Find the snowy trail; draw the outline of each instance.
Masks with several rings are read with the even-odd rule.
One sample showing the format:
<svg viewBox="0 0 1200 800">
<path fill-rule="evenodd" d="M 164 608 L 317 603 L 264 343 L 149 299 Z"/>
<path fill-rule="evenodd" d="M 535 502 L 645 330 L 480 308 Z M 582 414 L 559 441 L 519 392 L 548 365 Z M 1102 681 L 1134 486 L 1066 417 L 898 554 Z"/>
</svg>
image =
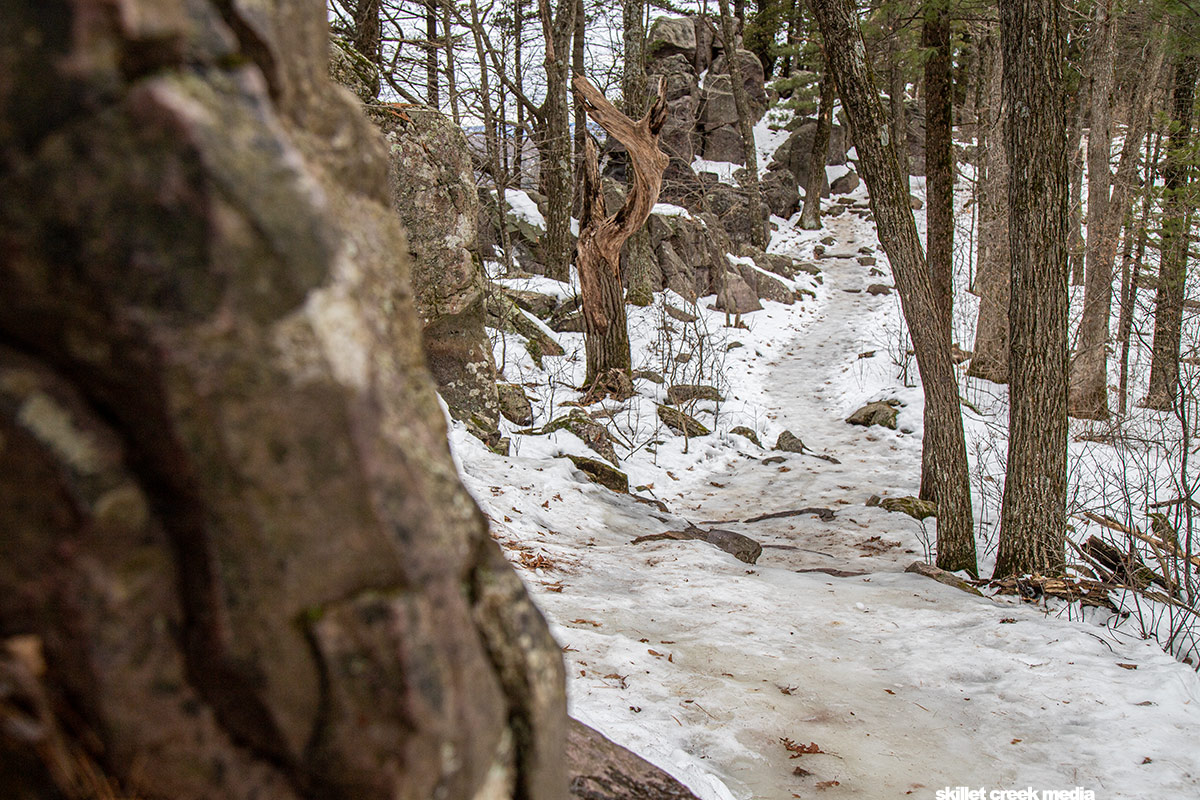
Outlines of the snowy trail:
<svg viewBox="0 0 1200 800">
<path fill-rule="evenodd" d="M 866 294 L 869 283 L 892 283 L 871 225 L 847 213 L 829 220 L 821 232 L 780 231 L 772 249 L 808 258 L 815 240 L 832 234 L 817 303 L 760 311 L 734 366 L 742 399 L 763 408 L 764 446 L 788 428 L 817 453 L 833 455 L 838 465 L 806 455 L 763 452 L 736 437 L 696 439 L 688 456 L 678 438 L 623 462 L 633 483 L 652 483 L 673 512 L 667 515 L 587 482 L 543 440 L 527 439 L 516 458 L 495 457 L 459 429 L 454 440 L 466 481 L 491 519 L 495 535 L 518 566 L 565 652 L 572 714 L 672 773 L 706 800 L 786 800 L 791 797 L 870 798 L 933 797 L 941 787 L 965 785 L 995 789 L 1090 789 L 1097 798 L 1194 798 L 1200 785 L 1200 681 L 1150 641 L 1108 640 L 1094 623 L 1056 617 L 1037 607 L 977 597 L 901 570 L 925 555 L 921 538 L 935 535 L 910 518 L 863 505 L 868 496 L 915 494 L 920 462 L 921 392 L 896 382 L 897 297 Z M 765 545 L 753 568 L 702 542 L 632 540 L 682 526 L 684 519 L 745 533 Z M 899 431 L 849 426 L 844 418 L 868 399 L 900 399 Z M 834 510 L 831 521 L 805 515 L 753 523 L 729 521 L 809 506 Z M 880 276 L 856 259 L 863 246 L 875 248 Z M 822 751 L 792 758 L 783 740 Z"/>
</svg>

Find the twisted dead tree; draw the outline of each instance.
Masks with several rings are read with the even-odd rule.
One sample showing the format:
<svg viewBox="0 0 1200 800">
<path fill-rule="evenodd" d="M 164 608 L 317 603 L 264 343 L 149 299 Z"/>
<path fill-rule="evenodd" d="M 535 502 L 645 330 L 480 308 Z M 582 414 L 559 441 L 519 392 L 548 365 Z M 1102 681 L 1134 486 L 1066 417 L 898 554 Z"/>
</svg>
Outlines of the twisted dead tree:
<svg viewBox="0 0 1200 800">
<path fill-rule="evenodd" d="M 658 138 L 668 115 L 663 83 L 660 77 L 656 100 L 646 115 L 636 122 L 617 109 L 584 76 L 576 74 L 573 80 L 574 90 L 590 117 L 627 149 L 632 175 L 625 202 L 617 212 L 608 215 L 601 187 L 596 147 L 591 137 L 587 138 L 583 178 L 581 224 L 576 260 L 579 272 L 584 315 L 587 368 L 585 383 L 589 387 L 612 370 L 628 373 L 632 367 L 620 268 L 620 253 L 625 242 L 643 226 L 658 198 L 669 157 L 658 147 Z"/>
</svg>

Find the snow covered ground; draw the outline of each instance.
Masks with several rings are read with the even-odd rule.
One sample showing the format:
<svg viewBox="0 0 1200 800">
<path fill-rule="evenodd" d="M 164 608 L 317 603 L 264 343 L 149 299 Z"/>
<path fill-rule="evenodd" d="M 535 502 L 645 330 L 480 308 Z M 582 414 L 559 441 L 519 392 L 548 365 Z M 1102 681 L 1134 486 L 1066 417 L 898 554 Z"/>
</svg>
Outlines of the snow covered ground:
<svg viewBox="0 0 1200 800">
<path fill-rule="evenodd" d="M 560 454 L 597 455 L 566 430 L 540 436 L 514 433 L 512 457 L 499 457 L 457 426 L 451 437 L 464 480 L 492 522 L 492 532 L 525 579 L 564 650 L 572 714 L 669 771 L 706 800 L 806 797 L 932 798 L 944 787 L 1092 791 L 1096 798 L 1192 798 L 1200 795 L 1200 678 L 1153 642 L 1114 627 L 1113 615 L 971 595 L 902 570 L 925 556 L 936 531 L 908 517 L 864 505 L 869 496 L 915 495 L 919 476 L 922 399 L 894 294 L 870 295 L 867 287 L 892 281 L 871 223 L 846 212 L 815 233 L 780 225 L 769 249 L 811 261 L 815 243 L 831 235 L 819 282 L 802 272 L 796 286 L 814 294 L 792 307 L 773 303 L 743 318 L 748 330 L 727 328 L 707 297 L 687 309 L 701 318 L 690 326 L 667 318 L 662 303 L 687 306 L 680 297 L 659 298 L 656 307 L 630 310 L 635 367 L 675 372 L 675 381 L 716 384 L 726 400 L 692 409 L 715 433 L 686 441 L 659 424 L 654 412 L 665 388 L 638 379 L 639 397 L 625 403 L 604 401 L 632 489 L 667 504 L 668 513 L 592 484 Z M 554 333 L 568 353 L 538 368 L 515 341 L 497 339 L 497 360 L 535 399 L 535 428 L 564 413 L 583 372 L 582 336 Z M 764 553 L 753 567 L 701 541 L 633 541 L 641 536 L 716 523 L 761 542 Z M 902 402 L 897 431 L 850 426 L 843 420 L 860 405 L 878 398 Z M 770 453 L 729 430 L 750 426 L 768 449 L 784 429 L 798 435 L 814 454 Z M 996 434 L 992 408 L 967 414 L 971 441 Z M 751 517 L 807 507 L 831 510 L 756 522 Z M 991 528 L 980 525 L 981 568 L 990 569 Z M 972 447 L 973 460 L 995 458 L 997 450 Z M 532 278 L 521 285 L 543 291 L 553 282 Z M 683 349 L 694 356 L 682 365 L 675 356 Z"/>
</svg>

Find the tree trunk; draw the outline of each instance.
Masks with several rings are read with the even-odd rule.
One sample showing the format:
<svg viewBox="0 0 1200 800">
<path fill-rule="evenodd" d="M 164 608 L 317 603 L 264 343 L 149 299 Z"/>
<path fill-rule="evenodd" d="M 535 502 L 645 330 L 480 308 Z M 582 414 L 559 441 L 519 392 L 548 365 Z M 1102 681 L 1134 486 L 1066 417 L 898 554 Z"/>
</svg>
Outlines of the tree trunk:
<svg viewBox="0 0 1200 800">
<path fill-rule="evenodd" d="M 750 196 L 765 221 L 767 215 L 759 183 L 757 150 L 753 133 L 749 103 L 745 90 L 740 62 L 733 44 L 736 40 L 734 21 L 729 12 L 729 0 L 720 0 L 719 4 L 723 39 L 727 43 L 725 53 L 738 120 L 738 126 L 744 149 L 747 180 Z M 756 223 L 751 230 L 751 243 L 762 249 L 767 248 L 767 226 Z"/>
<path fill-rule="evenodd" d="M 944 0 L 925 0 L 922 44 L 929 52 L 924 68 L 926 123 L 925 153 L 927 184 L 927 223 L 926 258 L 933 288 L 936 310 L 935 325 L 949 347 L 952 343 L 953 273 L 953 237 L 954 233 L 953 200 L 955 165 L 952 135 L 952 62 L 949 10 Z M 933 450 L 924 450 L 920 498 L 933 501 L 935 466 L 931 461 L 934 455 Z M 930 407 L 926 406 L 926 428 L 929 424 Z"/>
<path fill-rule="evenodd" d="M 883 110 L 866 57 L 853 0 L 814 0 L 813 8 L 819 22 L 829 64 L 846 111 L 881 242 L 890 261 L 922 377 L 927 406 L 933 408 L 926 426 L 924 447 L 934 449 L 935 494 L 938 507 L 938 565 L 946 570 L 977 570 L 966 452 L 957 384 L 948 343 L 939 331 L 933 289 L 910 206 L 907 177 L 901 172 L 890 123 Z"/>
<path fill-rule="evenodd" d="M 632 118 L 639 118 L 646 106 L 647 94 L 644 51 L 645 45 L 645 0 L 623 0 L 623 36 L 624 64 L 622 78 L 622 92 L 625 113 Z M 653 302 L 653 293 L 655 289 L 652 278 L 654 255 L 648 231 L 643 226 L 632 235 L 625 245 L 625 255 L 628 265 L 628 284 L 627 301 L 633 305 L 648 306 Z"/>
<path fill-rule="evenodd" d="M 1115 181 L 1111 180 L 1109 163 L 1111 134 L 1111 97 L 1113 89 L 1115 52 L 1115 21 L 1110 19 L 1109 10 L 1098 4 L 1097 46 L 1092 87 L 1092 126 L 1089 132 L 1089 180 L 1087 262 L 1084 305 L 1079 329 L 1077 349 L 1071 364 L 1068 410 L 1072 416 L 1090 419 L 1107 419 L 1109 415 L 1107 357 L 1112 300 L 1113 268 L 1119 243 L 1120 229 L 1128 214 L 1147 126 L 1147 116 L 1163 59 L 1165 30 L 1156 27 L 1150 42 L 1151 51 L 1136 85 Z M 1111 197 L 1107 186 L 1112 182 Z"/>
<path fill-rule="evenodd" d="M 508 206 L 507 197 L 507 183 L 501 163 L 500 154 L 501 141 L 492 105 L 483 33 L 477 0 L 469 0 L 473 36 L 479 65 L 480 97 L 483 116 L 485 140 L 485 150 L 496 194 L 497 229 L 499 236 L 505 274 L 511 274 L 514 269 L 513 255 L 506 222 Z"/>
<path fill-rule="evenodd" d="M 538 143 L 542 192 L 547 196 L 546 231 L 543 241 L 548 277 L 562 281 L 569 280 L 572 249 L 570 222 L 573 197 L 570 121 L 570 106 L 568 99 L 569 56 L 577 0 L 559 0 L 557 13 L 551 16 L 549 0 L 538 0 L 545 43 L 545 64 L 547 95 L 541 108 L 542 124 Z"/>
<path fill-rule="evenodd" d="M 425 0 L 426 45 L 425 50 L 425 56 L 427 100 L 431 107 L 437 109 L 440 105 L 439 77 L 437 53 L 438 49 L 438 0 Z"/>
<path fill-rule="evenodd" d="M 1133 315 L 1137 306 L 1141 271 L 1145 256 L 1150 222 L 1150 214 L 1153 203 L 1154 178 L 1157 171 L 1161 153 L 1162 135 L 1160 131 L 1154 138 L 1154 143 L 1145 167 L 1142 189 L 1142 201 L 1141 218 L 1138 227 L 1136 254 L 1132 263 L 1125 266 L 1125 270 L 1130 275 L 1122 289 L 1122 303 L 1118 326 L 1118 339 L 1121 343 L 1118 391 L 1118 410 L 1123 416 L 1127 410 L 1128 392 L 1128 369 L 1131 341 Z"/>
<path fill-rule="evenodd" d="M 980 110 L 981 123 L 986 130 L 986 149 L 982 157 L 986 168 L 981 178 L 982 185 L 979 218 L 976 283 L 980 299 L 973 353 L 967 375 L 999 383 L 1008 382 L 1010 271 L 1008 191 L 1009 170 L 1004 138 L 1005 116 L 1001 93 L 1004 55 L 994 30 L 981 40 L 981 64 L 987 74 L 985 102 Z"/>
<path fill-rule="evenodd" d="M 820 96 L 817 119 L 817 125 L 810 153 L 803 208 L 801 213 L 800 228 L 808 230 L 818 230 L 821 226 L 821 213 L 820 209 L 821 197 L 827 182 L 826 163 L 828 159 L 828 147 L 832 126 L 832 109 L 835 99 L 835 88 L 831 71 L 826 63 L 820 86 Z"/>
<path fill-rule="evenodd" d="M 443 22 L 443 46 L 445 51 L 447 95 L 451 111 L 451 117 L 456 127 L 461 126 L 456 72 L 455 51 L 454 47 L 450 5 L 454 0 L 442 0 Z"/>
<path fill-rule="evenodd" d="M 905 107 L 905 92 L 906 80 L 904 75 L 901 37 L 903 28 L 898 9 L 892 5 L 889 9 L 889 33 L 887 55 L 887 74 L 891 121 L 891 128 L 902 174 L 906 180 L 911 173 L 910 154 L 908 140 L 907 114 Z"/>
<path fill-rule="evenodd" d="M 1060 574 L 1065 564 L 1067 425 L 1067 199 L 1069 172 L 1066 137 L 1066 95 L 1062 72 L 1065 43 L 1058 0 L 1012 0 L 1001 5 L 1001 30 L 1004 53 L 1003 95 L 1010 108 L 1004 135 L 1011 169 L 1009 185 L 1011 273 L 1010 330 L 1010 434 L 997 563 L 994 575 L 998 578 L 1029 573 Z"/>
<path fill-rule="evenodd" d="M 952 134 L 952 62 L 949 9 L 944 0 L 926 0 L 922 46 L 930 51 L 924 68 L 926 123 L 927 229 L 926 253 L 939 315 L 938 324 L 947 341 L 951 342 L 951 326 L 953 295 L 953 244 L 954 234 L 953 201 L 955 162 Z"/>
<path fill-rule="evenodd" d="M 1165 200 L 1160 264 L 1156 304 L 1149 390 L 1143 404 L 1148 408 L 1165 411 L 1171 408 L 1177 396 L 1183 301 L 1185 292 L 1190 225 L 1191 199 L 1189 191 L 1191 165 L 1188 150 L 1190 145 L 1195 84 L 1200 60 L 1196 56 L 1183 55 L 1176 65 L 1173 92 L 1172 126 L 1164 168 Z"/>
<path fill-rule="evenodd" d="M 579 98 L 575 95 L 573 105 L 573 139 L 575 190 L 573 204 L 573 214 L 581 218 L 580 212 L 582 199 L 582 181 L 585 159 L 585 142 L 589 135 L 587 129 L 587 115 Z M 572 70 L 574 74 L 585 74 L 586 22 L 583 0 L 577 0 L 572 41 Z"/>
<path fill-rule="evenodd" d="M 567 720 L 561 652 L 454 471 L 443 417 L 423 353 L 403 234 L 388 198 L 384 144 L 355 101 L 328 81 L 326 4 L 314 1 L 254 5 L 253 29 L 228 2 L 159 0 L 152 20 L 135 15 L 96 25 L 95 6 L 64 4 L 52 15 L 38 2 L 5 4 L 5 91 L 0 99 L 0 305 L 0 638 L 20 636 L 42 655 L 17 665 L 0 649 L 5 725 L 0 737 L 0 796 L 20 777 L 41 783 L 35 796 L 291 800 L 298 798 L 506 798 L 561 800 L 568 792 L 563 763 Z M 156 42 L 152 69 L 124 73 L 98 54 L 143 53 L 147 34 Z M 29 703 L 10 703 L 14 669 Z M 230 38 L 226 21 L 258 32 L 254 38 Z"/>
<path fill-rule="evenodd" d="M 637 123 L 620 112 L 582 75 L 576 75 L 573 81 L 575 92 L 591 118 L 626 148 L 632 175 L 625 202 L 615 214 L 607 214 L 594 144 L 590 136 L 586 141 L 583 207 L 577 254 L 585 328 L 585 345 L 587 361 L 585 384 L 589 386 L 611 370 L 631 371 L 631 360 L 620 270 L 620 252 L 626 240 L 643 226 L 658 198 L 663 174 L 670 159 L 658 147 L 658 137 L 668 114 L 661 79 L 656 103 Z"/>
</svg>

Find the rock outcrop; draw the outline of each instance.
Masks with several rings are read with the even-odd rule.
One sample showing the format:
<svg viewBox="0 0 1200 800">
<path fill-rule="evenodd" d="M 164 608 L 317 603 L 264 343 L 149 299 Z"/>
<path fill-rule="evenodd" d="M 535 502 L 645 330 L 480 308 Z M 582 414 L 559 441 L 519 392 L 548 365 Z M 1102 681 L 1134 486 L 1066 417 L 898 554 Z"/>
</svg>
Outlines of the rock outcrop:
<svg viewBox="0 0 1200 800">
<path fill-rule="evenodd" d="M 0 144 L 0 249 L 0 300 L 0 634 L 40 645 L 45 668 L 20 675 L 24 741 L 0 734 L 0 796 L 68 797 L 91 792 L 214 800 L 429 797 L 558 800 L 567 794 L 565 693 L 560 650 L 455 474 L 443 418 L 422 350 L 405 239 L 388 194 L 386 148 L 353 97 L 327 79 L 327 11 L 322 2 L 232 3 L 203 0 L 129 0 L 123 3 L 7 4 Z"/>
<path fill-rule="evenodd" d="M 423 323 L 423 339 L 426 358 L 452 416 L 463 421 L 481 438 L 491 438 L 498 427 L 499 410 L 496 391 L 496 370 L 489 340 L 484 329 L 483 280 L 482 267 L 474 256 L 479 214 L 478 198 L 465 136 L 450 120 L 435 110 L 411 107 L 401 110 L 384 107 L 371 115 L 384 134 L 388 149 L 388 183 L 393 205 L 407 231 L 412 260 L 416 306 Z"/>
</svg>

